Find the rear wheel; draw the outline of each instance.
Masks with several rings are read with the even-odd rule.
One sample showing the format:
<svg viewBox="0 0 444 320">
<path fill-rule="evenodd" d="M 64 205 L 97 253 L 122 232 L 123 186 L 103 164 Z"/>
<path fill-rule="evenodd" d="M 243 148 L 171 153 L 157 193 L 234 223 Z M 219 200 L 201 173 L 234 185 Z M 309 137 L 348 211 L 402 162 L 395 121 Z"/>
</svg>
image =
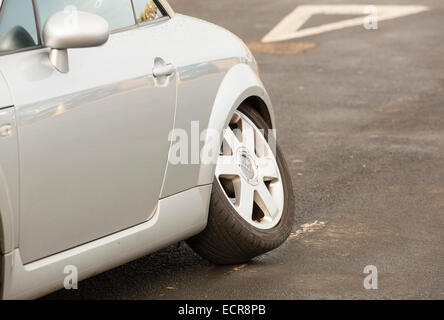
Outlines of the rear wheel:
<svg viewBox="0 0 444 320">
<path fill-rule="evenodd" d="M 294 196 L 289 172 L 283 156 L 274 139 L 274 135 L 268 131 L 269 127 L 259 113 L 247 106 L 243 106 L 234 114 L 229 126 L 224 133 L 224 140 L 220 155 L 217 163 L 210 204 L 208 225 L 203 232 L 187 241 L 190 246 L 203 257 L 217 264 L 231 264 L 242 263 L 279 246 L 288 238 L 292 228 L 294 212 Z"/>
</svg>

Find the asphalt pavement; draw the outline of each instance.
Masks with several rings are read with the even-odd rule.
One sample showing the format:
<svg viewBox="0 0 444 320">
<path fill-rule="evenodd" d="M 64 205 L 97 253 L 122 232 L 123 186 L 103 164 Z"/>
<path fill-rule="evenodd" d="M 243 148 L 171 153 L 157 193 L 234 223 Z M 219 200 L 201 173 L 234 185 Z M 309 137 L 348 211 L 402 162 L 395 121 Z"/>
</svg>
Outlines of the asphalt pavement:
<svg viewBox="0 0 444 320">
<path fill-rule="evenodd" d="M 444 299 L 444 3 L 438 0 L 328 1 L 328 5 L 345 4 L 425 5 L 429 10 L 408 16 L 379 22 L 377 30 L 367 30 L 361 25 L 289 40 L 261 47 L 260 40 L 297 6 L 305 4 L 322 5 L 327 1 L 261 0 L 169 0 L 177 12 L 196 16 L 227 28 L 250 44 L 260 65 L 262 74 L 276 111 L 279 142 L 287 158 L 294 184 L 296 200 L 296 220 L 293 234 L 283 246 L 245 265 L 220 267 L 203 260 L 184 244 L 173 246 L 80 283 L 77 291 L 61 290 L 45 298 L 51 299 L 413 299 Z M 314 14 L 302 28 L 312 28 L 352 18 L 349 14 L 326 15 Z M 378 289 L 364 289 L 364 267 L 374 265 L 378 272 Z"/>
</svg>

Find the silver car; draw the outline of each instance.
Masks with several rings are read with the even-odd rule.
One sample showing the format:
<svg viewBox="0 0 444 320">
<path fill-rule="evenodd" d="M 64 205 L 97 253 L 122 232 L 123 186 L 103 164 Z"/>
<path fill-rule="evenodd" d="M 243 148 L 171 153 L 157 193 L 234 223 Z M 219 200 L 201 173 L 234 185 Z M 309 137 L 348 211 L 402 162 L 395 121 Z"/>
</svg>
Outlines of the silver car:
<svg viewBox="0 0 444 320">
<path fill-rule="evenodd" d="M 67 270 L 76 270 L 79 281 L 185 239 L 200 256 L 218 264 L 232 264 L 244 262 L 281 245 L 290 234 L 294 211 L 294 199 L 289 173 L 283 156 L 276 142 L 275 119 L 271 102 L 262 82 L 256 61 L 246 45 L 232 33 L 208 22 L 175 13 L 165 0 L 0 0 L 0 272 L 1 298 L 6 299 L 27 299 L 41 296 L 66 286 Z"/>
</svg>

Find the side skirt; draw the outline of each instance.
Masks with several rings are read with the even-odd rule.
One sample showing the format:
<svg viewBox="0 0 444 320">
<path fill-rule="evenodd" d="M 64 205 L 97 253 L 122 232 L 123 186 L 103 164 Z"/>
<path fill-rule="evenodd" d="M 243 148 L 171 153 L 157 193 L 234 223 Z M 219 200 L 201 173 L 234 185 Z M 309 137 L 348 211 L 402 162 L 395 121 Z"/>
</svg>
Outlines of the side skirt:
<svg viewBox="0 0 444 320">
<path fill-rule="evenodd" d="M 75 266 L 78 271 L 78 279 L 82 280 L 126 263 L 177 242 L 188 238 L 202 231 L 207 223 L 209 202 L 211 191 L 211 185 L 205 185 L 188 190 L 161 200 L 159 202 L 157 211 L 149 221 L 139 225 L 80 246 L 28 264 L 23 265 L 20 254 L 20 250 L 16 249 L 2 258 L 3 269 L 3 286 L 2 299 L 33 299 L 63 288 L 65 275 L 64 270 L 66 266 Z"/>
</svg>

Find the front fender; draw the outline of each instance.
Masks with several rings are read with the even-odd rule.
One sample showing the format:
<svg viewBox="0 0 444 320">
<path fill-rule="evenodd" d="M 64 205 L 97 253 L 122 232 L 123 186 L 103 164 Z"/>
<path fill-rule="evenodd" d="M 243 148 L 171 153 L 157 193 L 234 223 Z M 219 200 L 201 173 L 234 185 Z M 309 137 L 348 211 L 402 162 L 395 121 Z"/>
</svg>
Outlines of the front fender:
<svg viewBox="0 0 444 320">
<path fill-rule="evenodd" d="M 272 127 L 275 128 L 275 117 L 271 101 L 262 83 L 255 72 L 246 64 L 237 64 L 229 70 L 221 84 L 217 94 L 213 108 L 210 117 L 208 125 L 208 135 L 212 132 L 218 132 L 220 139 L 222 136 L 223 130 L 227 127 L 234 113 L 247 98 L 256 97 L 261 98 L 268 110 Z M 201 164 L 198 180 L 198 185 L 203 185 L 212 183 L 214 179 L 215 163 L 216 163 L 218 154 L 213 154 L 214 156 L 208 164 Z M 211 137 L 207 136 L 205 144 L 210 144 L 214 142 Z M 211 148 L 212 146 L 204 144 L 204 148 Z"/>
<path fill-rule="evenodd" d="M 211 136 L 222 133 L 223 129 L 227 126 L 234 112 L 247 98 L 256 97 L 262 101 L 261 105 L 266 107 L 270 117 L 270 121 L 274 126 L 274 115 L 269 97 L 254 69 L 254 61 L 245 59 L 226 59 L 218 62 L 204 65 L 205 76 L 193 77 L 189 80 L 183 80 L 179 87 L 177 112 L 174 130 L 183 131 L 188 139 L 185 144 L 189 162 L 174 165 L 169 161 L 161 198 L 163 198 L 199 185 L 212 184 L 216 159 L 211 159 L 204 164 L 200 160 L 197 164 L 190 160 L 191 148 L 190 149 L 191 140 L 196 139 L 190 124 L 193 121 L 198 123 L 197 138 L 200 142 L 199 149 L 215 147 L 220 148 L 213 143 L 220 143 L 220 138 L 215 141 L 210 141 Z M 202 139 L 202 134 L 206 132 Z M 169 152 L 174 152 L 172 148 Z M 178 143 L 174 142 L 172 146 Z"/>
</svg>

